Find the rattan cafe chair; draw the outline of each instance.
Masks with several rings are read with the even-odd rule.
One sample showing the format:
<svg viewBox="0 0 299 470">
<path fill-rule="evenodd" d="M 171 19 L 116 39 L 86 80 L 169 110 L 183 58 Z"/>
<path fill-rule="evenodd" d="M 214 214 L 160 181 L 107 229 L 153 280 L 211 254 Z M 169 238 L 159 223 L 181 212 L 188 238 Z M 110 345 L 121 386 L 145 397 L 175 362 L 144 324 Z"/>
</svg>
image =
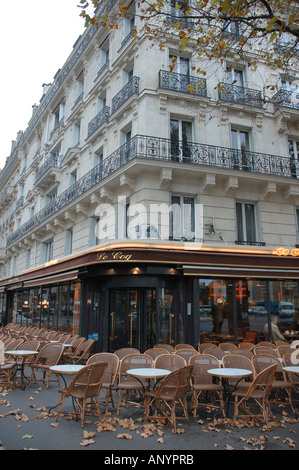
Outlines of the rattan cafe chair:
<svg viewBox="0 0 299 470">
<path fill-rule="evenodd" d="M 51 372 L 50 367 L 58 364 L 62 356 L 64 348 L 62 344 L 58 343 L 50 343 L 43 346 L 40 350 L 34 361 L 30 365 L 31 369 L 31 373 L 30 386 L 32 382 L 41 381 L 46 384 L 46 388 L 48 388 L 50 380 Z M 36 371 L 42 371 L 42 379 L 36 377 Z M 59 385 L 59 377 L 56 373 L 56 379 Z"/>
<path fill-rule="evenodd" d="M 191 378 L 191 390 L 192 394 L 191 403 L 191 408 L 193 411 L 193 416 L 197 417 L 198 410 L 203 407 L 206 408 L 208 407 L 221 408 L 223 416 L 225 416 L 223 396 L 223 386 L 219 383 L 215 383 L 212 376 L 208 372 L 209 369 L 220 368 L 221 365 L 218 359 L 207 352 L 207 354 L 200 354 L 191 358 L 188 364 L 193 367 Z M 207 396 L 209 400 L 201 401 L 202 398 Z M 217 397 L 219 401 L 217 402 Z"/>
<path fill-rule="evenodd" d="M 144 397 L 145 419 L 144 423 L 145 425 L 148 419 L 156 421 L 160 420 L 168 422 L 173 428 L 173 432 L 177 434 L 177 420 L 185 419 L 190 427 L 190 421 L 188 412 L 186 396 L 190 386 L 190 379 L 192 371 L 192 366 L 184 366 L 184 367 L 176 370 L 167 375 L 160 383 L 155 390 L 146 391 Z M 155 405 L 155 412 L 151 417 L 149 413 L 152 405 Z M 178 416 L 177 412 L 180 407 L 183 416 Z"/>
<path fill-rule="evenodd" d="M 106 414 L 108 413 L 109 399 L 110 399 L 112 406 L 115 407 L 113 397 L 113 389 L 114 389 L 118 372 L 120 360 L 114 353 L 98 353 L 91 356 L 87 361 L 86 365 L 92 364 L 96 362 L 103 362 L 107 363 L 107 368 L 105 372 L 103 381 L 102 385 L 102 389 L 106 389 L 105 398 L 105 410 Z"/>
<path fill-rule="evenodd" d="M 187 364 L 184 358 L 175 354 L 164 354 L 158 356 L 155 361 L 155 368 L 165 369 L 171 371 L 181 368 L 187 365 Z"/>
<path fill-rule="evenodd" d="M 234 416 L 233 425 L 235 425 L 238 417 L 245 419 L 262 418 L 264 421 L 268 430 L 270 429 L 268 418 L 268 414 L 272 415 L 270 405 L 268 398 L 270 393 L 276 370 L 276 365 L 271 365 L 256 375 L 250 387 L 246 390 L 239 388 L 232 394 L 235 398 L 234 409 Z M 250 410 L 250 405 L 253 400 L 253 405 L 257 405 L 260 409 L 260 414 L 253 414 Z M 245 415 L 239 415 L 239 408 L 244 407 Z"/>
<path fill-rule="evenodd" d="M 117 415 L 119 415 L 120 409 L 121 407 L 136 406 L 137 403 L 133 401 L 128 401 L 133 392 L 137 392 L 141 393 L 149 387 L 149 380 L 145 379 L 139 380 L 134 377 L 127 374 L 127 370 L 137 368 L 154 368 L 154 362 L 152 358 L 144 354 L 130 354 L 126 356 L 121 360 L 119 368 L 118 381 L 117 387 L 118 393 L 118 398 Z M 123 393 L 125 396 L 123 400 Z"/>
<path fill-rule="evenodd" d="M 86 409 L 89 402 L 96 406 L 96 410 L 99 418 L 101 418 L 101 413 L 99 399 L 99 395 L 103 382 L 106 370 L 108 365 L 104 362 L 90 364 L 85 366 L 78 372 L 76 374 L 67 388 L 60 389 L 61 396 L 58 410 L 56 418 L 56 422 L 58 421 L 64 400 L 69 397 L 72 397 L 73 403 L 77 404 L 79 410 L 75 412 L 80 414 L 82 429 L 84 426 Z"/>
</svg>

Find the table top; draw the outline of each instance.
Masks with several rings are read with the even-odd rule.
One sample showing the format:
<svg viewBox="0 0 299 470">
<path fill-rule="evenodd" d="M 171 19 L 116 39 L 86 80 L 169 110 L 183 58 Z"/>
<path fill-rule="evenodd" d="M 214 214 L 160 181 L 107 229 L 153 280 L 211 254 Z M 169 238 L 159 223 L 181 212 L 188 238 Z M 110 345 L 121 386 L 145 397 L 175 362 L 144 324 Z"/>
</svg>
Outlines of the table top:
<svg viewBox="0 0 299 470">
<path fill-rule="evenodd" d="M 287 367 L 283 367 L 283 370 L 287 372 L 295 373 L 299 373 L 299 366 L 285 366 Z"/>
<path fill-rule="evenodd" d="M 170 370 L 155 368 L 137 368 L 135 369 L 130 369 L 125 372 L 128 374 L 136 377 L 145 378 L 161 378 L 166 376 L 172 372 Z"/>
<path fill-rule="evenodd" d="M 38 351 L 28 350 L 7 350 L 9 351 L 5 351 L 5 354 L 13 355 L 17 356 L 21 356 L 32 355 L 38 354 Z"/>
<path fill-rule="evenodd" d="M 234 378 L 243 377 L 249 376 L 253 374 L 253 372 L 247 369 L 231 368 L 212 368 L 214 369 L 209 369 L 207 372 L 212 375 L 220 377 Z"/>
<path fill-rule="evenodd" d="M 84 365 L 74 364 L 60 364 L 62 365 L 51 366 L 50 369 L 51 371 L 64 374 L 74 374 L 76 373 L 84 367 L 86 367 Z"/>
</svg>

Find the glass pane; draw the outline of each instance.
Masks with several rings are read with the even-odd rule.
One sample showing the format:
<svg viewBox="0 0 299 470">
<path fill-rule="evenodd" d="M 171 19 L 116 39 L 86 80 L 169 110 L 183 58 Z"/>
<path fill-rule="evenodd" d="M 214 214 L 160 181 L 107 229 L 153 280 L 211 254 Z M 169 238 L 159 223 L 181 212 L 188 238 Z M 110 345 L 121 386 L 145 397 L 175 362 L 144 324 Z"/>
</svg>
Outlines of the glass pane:
<svg viewBox="0 0 299 470">
<path fill-rule="evenodd" d="M 281 281 L 270 281 L 270 308 L 272 316 L 272 321 L 276 322 L 276 327 L 278 327 L 279 334 L 274 326 L 272 330 L 273 340 L 281 340 L 285 339 L 290 342 L 298 338 L 299 308 L 299 297 L 298 280 L 283 280 Z M 282 333 L 282 339 L 277 335 Z M 265 329 L 267 330 L 267 325 L 265 325 Z"/>
<path fill-rule="evenodd" d="M 237 240 L 240 241 L 244 241 L 243 224 L 242 203 L 236 203 L 236 215 L 237 233 Z"/>
<path fill-rule="evenodd" d="M 260 280 L 240 280 L 236 282 L 236 293 L 237 315 L 238 339 L 239 342 L 246 340 L 254 343 L 264 339 L 263 333 L 265 324 L 267 323 L 267 286 L 266 281 Z"/>
<path fill-rule="evenodd" d="M 245 210 L 246 228 L 247 242 L 256 242 L 256 234 L 255 213 L 255 208 L 253 204 L 245 204 Z"/>
<path fill-rule="evenodd" d="M 175 320 L 173 311 L 174 307 L 173 302 L 173 291 L 170 289 L 161 288 L 159 291 L 159 316 L 160 320 L 159 343 L 174 344 L 174 336 Z"/>
<path fill-rule="evenodd" d="M 233 331 L 232 294 L 232 285 L 230 281 L 218 279 L 199 279 L 199 302 L 200 324 L 200 343 L 204 342 L 208 339 L 214 340 L 222 342 L 227 341 L 233 341 Z"/>
<path fill-rule="evenodd" d="M 144 296 L 144 309 L 145 319 L 147 327 L 146 334 L 146 347 L 148 348 L 153 347 L 157 343 L 156 338 L 156 324 L 155 320 L 156 316 L 156 289 L 145 289 Z"/>
<path fill-rule="evenodd" d="M 171 149 L 171 154 L 172 158 L 178 158 L 179 156 L 179 121 L 175 120 L 170 120 L 170 129 Z"/>
</svg>

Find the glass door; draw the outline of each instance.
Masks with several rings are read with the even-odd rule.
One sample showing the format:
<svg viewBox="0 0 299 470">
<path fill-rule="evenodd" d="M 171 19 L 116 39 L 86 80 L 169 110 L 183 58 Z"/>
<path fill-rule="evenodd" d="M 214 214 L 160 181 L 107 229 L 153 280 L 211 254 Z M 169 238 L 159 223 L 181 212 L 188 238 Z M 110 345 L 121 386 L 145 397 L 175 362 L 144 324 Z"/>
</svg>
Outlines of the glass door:
<svg viewBox="0 0 299 470">
<path fill-rule="evenodd" d="M 162 342 L 172 344 L 174 343 L 175 329 L 174 302 L 172 289 L 158 289 L 150 287 L 141 287 L 137 288 L 132 288 L 110 289 L 109 335 L 109 351 L 114 351 L 120 348 L 127 347 L 134 347 L 138 349 L 142 352 L 158 343 Z"/>
</svg>

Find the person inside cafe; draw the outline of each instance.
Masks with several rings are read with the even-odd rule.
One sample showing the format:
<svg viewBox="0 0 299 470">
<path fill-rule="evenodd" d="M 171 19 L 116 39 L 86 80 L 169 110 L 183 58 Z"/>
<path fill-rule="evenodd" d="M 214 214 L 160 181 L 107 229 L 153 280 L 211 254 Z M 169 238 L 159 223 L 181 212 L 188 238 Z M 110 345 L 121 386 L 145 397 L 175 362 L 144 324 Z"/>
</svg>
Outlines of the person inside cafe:
<svg viewBox="0 0 299 470">
<path fill-rule="evenodd" d="M 286 339 L 281 333 L 278 327 L 277 322 L 278 319 L 277 316 L 271 316 L 271 326 L 272 336 L 272 340 L 275 344 L 278 341 L 287 341 Z M 268 332 L 268 323 L 266 323 L 264 327 L 264 332 Z"/>
</svg>

